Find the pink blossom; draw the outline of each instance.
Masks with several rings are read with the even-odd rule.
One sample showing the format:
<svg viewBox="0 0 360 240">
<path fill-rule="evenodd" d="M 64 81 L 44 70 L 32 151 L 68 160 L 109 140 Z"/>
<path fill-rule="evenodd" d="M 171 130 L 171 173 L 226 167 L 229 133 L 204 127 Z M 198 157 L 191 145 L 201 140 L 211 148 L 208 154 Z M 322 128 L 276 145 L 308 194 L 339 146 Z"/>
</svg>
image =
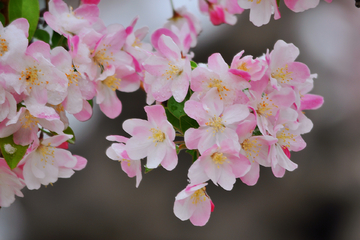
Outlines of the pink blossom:
<svg viewBox="0 0 360 240">
<path fill-rule="evenodd" d="M 271 86 L 276 89 L 286 86 L 292 86 L 303 83 L 310 77 L 310 71 L 308 67 L 304 64 L 299 62 L 295 62 L 295 60 L 299 54 L 299 49 L 292 44 L 288 44 L 282 40 L 278 40 L 274 45 L 274 49 L 267 57 L 269 64 L 270 78 Z"/>
<path fill-rule="evenodd" d="M 237 178 L 244 176 L 250 169 L 250 163 L 248 159 L 244 156 L 239 154 L 239 150 L 232 140 L 228 139 L 222 141 L 219 146 L 216 144 L 211 147 L 204 152 L 192 165 L 189 169 L 188 176 L 192 184 L 198 183 L 202 183 L 210 179 L 211 179 L 216 186 L 218 184 L 226 190 L 230 191 Z"/>
<path fill-rule="evenodd" d="M 190 12 L 188 12 L 185 6 L 182 7 L 175 10 L 174 10 L 172 19 L 171 17 L 168 21 L 164 26 L 165 28 L 172 29 L 172 26 L 176 26 L 179 29 L 183 29 L 183 26 L 186 25 L 188 26 L 188 30 L 190 31 L 191 41 L 191 47 L 195 47 L 197 42 L 197 37 L 201 31 L 201 25 L 199 19 L 194 15 Z"/>
<path fill-rule="evenodd" d="M 229 105 L 233 104 L 241 93 L 240 92 L 244 89 L 250 87 L 250 83 L 243 78 L 235 75 L 229 70 L 229 67 L 219 53 L 214 53 L 208 58 L 208 62 L 207 66 L 199 63 L 199 66 L 193 70 L 192 74 L 191 85 L 191 89 L 195 92 L 192 97 L 202 98 L 207 92 L 213 88 L 216 88 L 219 98 L 223 100 L 225 105 Z"/>
<path fill-rule="evenodd" d="M 169 99 L 172 95 L 177 102 L 183 101 L 186 95 L 188 90 L 191 72 L 190 61 L 186 58 L 184 59 L 179 48 L 171 38 L 165 35 L 160 35 L 157 45 L 157 48 L 161 56 L 153 55 L 148 58 L 144 63 L 144 67 L 146 71 L 144 82 L 148 97 L 147 102 L 150 105 L 154 100 L 162 102 Z"/>
<path fill-rule="evenodd" d="M 237 18 L 233 15 L 242 13 L 244 9 L 240 7 L 237 1 L 238 0 L 199 0 L 199 4 L 200 10 L 202 13 L 209 14 L 211 22 L 215 25 L 220 25 L 218 24 L 226 23 L 232 25 L 233 25 L 237 22 Z"/>
<path fill-rule="evenodd" d="M 247 56 L 242 57 L 243 52 L 245 51 L 241 51 L 241 52 L 235 55 L 232 61 L 229 71 L 234 74 L 240 76 L 245 79 L 248 80 L 255 81 L 259 80 L 264 76 L 265 72 L 267 69 L 267 64 L 265 60 L 266 59 L 259 58 L 253 59 L 253 57 L 249 55 Z"/>
<path fill-rule="evenodd" d="M 270 151 L 269 155 L 271 163 L 273 174 L 277 177 L 283 177 L 285 173 L 285 170 L 292 171 L 296 169 L 297 165 L 289 159 L 290 154 L 286 154 L 289 150 L 294 151 L 299 151 L 305 148 L 306 144 L 304 140 L 301 137 L 297 130 L 293 130 L 289 128 L 285 125 L 279 125 L 275 127 L 276 137 L 278 141 L 270 147 Z"/>
<path fill-rule="evenodd" d="M 15 200 L 15 195 L 23 198 L 23 194 L 20 190 L 25 186 L 23 179 L 19 178 L 15 172 L 10 169 L 5 160 L 6 159 L 0 158 L 0 207 L 9 207 Z"/>
<path fill-rule="evenodd" d="M 87 28 L 91 28 L 91 26 L 99 20 L 99 11 L 98 7 L 94 4 L 83 4 L 78 8 L 74 12 L 72 7 L 68 7 L 66 3 L 61 0 L 50 0 L 49 5 L 49 12 L 44 12 L 44 18 L 48 25 L 55 31 L 63 35 L 68 38 L 69 36 L 78 34 L 82 29 Z"/>
<path fill-rule="evenodd" d="M 174 213 L 180 220 L 184 221 L 190 219 L 191 223 L 196 226 L 204 226 L 208 221 L 214 205 L 205 190 L 206 190 L 205 185 L 206 187 L 207 183 L 203 183 L 199 184 L 190 184 L 175 197 L 174 209 Z"/>
<path fill-rule="evenodd" d="M 18 113 L 12 118 L 8 120 L 5 120 L 0 123 L 0 138 L 4 138 L 13 134 L 15 143 L 24 146 L 29 144 L 34 141 L 38 141 L 38 137 L 37 134 L 39 130 L 38 124 L 47 129 L 55 132 L 59 134 L 63 132 L 64 128 L 64 124 L 60 120 L 58 115 L 53 108 L 45 106 L 36 106 L 28 108 L 21 107 Z"/>
<path fill-rule="evenodd" d="M 110 141 L 116 141 L 120 143 L 113 143 L 106 151 L 106 155 L 111 159 L 120 162 L 122 170 L 130 177 L 132 178 L 132 177 L 136 176 L 136 187 L 138 187 L 142 179 L 141 164 L 141 163 L 140 159 L 130 159 L 125 149 L 125 145 L 128 139 L 124 137 L 112 135 L 105 138 Z"/>
<path fill-rule="evenodd" d="M 253 136 L 253 131 L 255 130 L 256 124 L 255 116 L 252 113 L 247 119 L 238 125 L 236 131 L 239 137 L 239 142 L 241 146 L 240 154 L 246 156 L 247 159 L 249 159 L 251 166 L 249 170 L 245 175 L 239 178 L 246 184 L 251 186 L 256 184 L 259 177 L 259 165 L 267 167 L 271 166 L 269 159 L 269 150 L 270 146 L 277 142 L 277 139 L 271 136 Z"/>
<path fill-rule="evenodd" d="M 0 62 L 4 64 L 9 64 L 11 67 L 20 58 L 24 55 L 28 45 L 28 38 L 27 40 L 28 35 L 29 25 L 28 21 L 24 18 L 21 18 L 13 20 L 9 25 L 4 28 L 0 22 Z"/>
<path fill-rule="evenodd" d="M 29 154 L 25 156 L 23 161 L 25 162 L 23 170 L 24 180 L 28 189 L 39 189 L 41 185 L 47 185 L 56 182 L 58 178 L 70 178 L 74 173 L 73 169 L 80 170 L 85 167 L 87 160 L 79 156 L 73 156 L 69 151 L 57 147 L 72 137 L 72 135 L 57 135 L 43 140 L 38 143 L 31 146 L 33 150 Z"/>
<path fill-rule="evenodd" d="M 169 171 L 174 169 L 177 164 L 178 160 L 174 142 L 175 136 L 175 131 L 171 124 L 167 120 L 164 108 L 160 105 L 155 105 L 153 106 L 146 106 L 145 109 L 148 117 L 148 121 L 140 119 L 128 119 L 123 124 L 123 129 L 132 136 L 126 143 L 125 149 L 130 159 L 141 159 L 147 157 L 147 168 L 157 168 L 160 164 Z"/>
<path fill-rule="evenodd" d="M 280 14 L 276 0 L 255 0 L 251 1 L 247 0 L 238 0 L 238 2 L 241 8 L 246 9 L 250 9 L 250 21 L 256 26 L 261 26 L 265 24 L 269 23 L 272 14 L 274 13 L 274 19 L 276 20 L 280 18 Z"/>
<path fill-rule="evenodd" d="M 320 0 L 284 0 L 284 2 L 288 8 L 295 12 L 301 12 L 307 10 L 311 8 L 314 8 L 319 4 Z M 324 0 L 329 3 L 333 1 L 331 0 Z"/>
<path fill-rule="evenodd" d="M 192 149 L 199 149 L 201 154 L 215 144 L 219 145 L 223 140 L 228 139 L 232 140 L 236 146 L 238 143 L 238 137 L 235 131 L 238 124 L 249 115 L 249 110 L 246 105 L 236 104 L 225 107 L 223 101 L 221 101 L 217 93 L 217 89 L 213 88 L 204 96 L 200 102 L 192 100 L 187 101 L 185 104 L 184 110 L 186 114 L 197 121 L 200 126 L 198 129 L 190 128 L 186 131 L 184 137 L 187 148 Z"/>
</svg>

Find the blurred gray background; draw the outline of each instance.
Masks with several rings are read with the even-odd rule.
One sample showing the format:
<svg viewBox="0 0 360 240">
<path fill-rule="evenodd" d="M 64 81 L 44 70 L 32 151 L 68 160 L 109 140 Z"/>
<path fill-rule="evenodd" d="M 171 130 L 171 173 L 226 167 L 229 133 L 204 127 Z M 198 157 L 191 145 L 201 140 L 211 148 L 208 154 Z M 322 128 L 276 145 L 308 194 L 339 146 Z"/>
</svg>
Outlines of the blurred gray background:
<svg viewBox="0 0 360 240">
<path fill-rule="evenodd" d="M 313 73 L 319 73 L 312 93 L 324 96 L 325 104 L 320 110 L 305 112 L 315 124 L 312 132 L 303 136 L 308 145 L 302 152 L 292 153 L 292 160 L 300 166 L 293 172 L 287 172 L 282 180 L 275 178 L 269 168 L 261 168 L 260 178 L 256 186 L 250 187 L 238 180 L 231 193 L 209 183 L 207 190 L 216 206 L 207 225 L 203 227 L 195 227 L 188 221 L 183 222 L 175 217 L 172 210 L 175 196 L 187 185 L 187 170 L 191 164 L 191 159 L 185 154 L 180 155 L 178 166 L 171 173 L 160 168 L 144 175 L 139 188 L 135 189 L 135 179 L 127 177 L 118 163 L 108 159 L 104 152 L 112 144 L 104 138 L 112 134 L 123 135 L 122 122 L 129 118 L 146 118 L 143 108 L 146 95 L 141 91 L 129 94 L 123 93 L 117 94 L 123 103 L 123 113 L 115 120 L 107 119 L 96 107 L 93 118 L 85 123 L 72 122 L 77 138 L 77 144 L 71 147 L 72 152 L 88 159 L 88 166 L 70 179 L 59 179 L 53 186 L 43 187 L 36 191 L 23 190 L 25 198 L 19 198 L 8 208 L 0 209 L 0 239 L 37 239 L 183 239 L 318 240 L 360 240 L 360 138 L 360 9 L 355 8 L 353 0 L 339 0 L 329 4 L 321 0 L 318 7 L 302 13 L 292 13 L 282 2 L 280 6 L 281 19 L 258 28 L 249 21 L 249 10 L 238 16 L 238 22 L 234 27 L 226 25 L 215 27 L 210 24 L 206 16 L 200 15 L 196 0 L 174 0 L 175 6 L 188 5 L 190 10 L 200 17 L 204 28 L 197 47 L 193 49 L 196 62 L 206 62 L 211 53 L 220 52 L 229 64 L 236 53 L 244 49 L 246 54 L 258 56 L 273 48 L 275 42 L 279 39 L 295 44 L 300 50 L 298 61 L 306 63 Z M 148 24 L 151 33 L 171 16 L 170 2 L 166 0 L 145 0 L 119 1 L 103 0 L 100 4 L 101 16 L 107 24 L 118 23 L 128 26 L 136 15 L 140 16 L 137 28 Z M 78 0 L 70 2 L 75 8 Z"/>
</svg>

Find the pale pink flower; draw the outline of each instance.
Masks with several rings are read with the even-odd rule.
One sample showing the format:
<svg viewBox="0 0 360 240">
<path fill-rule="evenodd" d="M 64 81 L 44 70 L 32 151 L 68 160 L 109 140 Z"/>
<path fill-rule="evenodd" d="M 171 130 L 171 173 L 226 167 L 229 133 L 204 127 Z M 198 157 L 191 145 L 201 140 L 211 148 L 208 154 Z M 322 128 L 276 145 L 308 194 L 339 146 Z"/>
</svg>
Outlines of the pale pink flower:
<svg viewBox="0 0 360 240">
<path fill-rule="evenodd" d="M 197 68 L 192 71 L 191 88 L 195 93 L 191 97 L 201 99 L 207 92 L 213 88 L 216 88 L 219 98 L 223 100 L 225 105 L 230 105 L 234 103 L 242 90 L 250 87 L 250 83 L 243 78 L 233 74 L 229 69 L 229 67 L 219 53 L 214 53 L 208 58 L 208 62 L 207 66 L 200 63 Z"/>
<path fill-rule="evenodd" d="M 29 25 L 28 21 L 24 18 L 19 18 L 12 21 L 9 25 L 5 27 L 0 23 L 0 62 L 4 64 L 9 64 L 11 67 L 20 58 L 24 55 L 28 45 L 28 38 L 27 40 L 28 35 Z"/>
<path fill-rule="evenodd" d="M 15 116 L 16 114 L 17 108 L 16 104 L 17 105 L 16 101 L 12 94 L 5 90 L 0 83 L 0 122 L 7 118 L 9 118 L 9 119 Z"/>
<path fill-rule="evenodd" d="M 301 12 L 307 10 L 311 8 L 314 8 L 319 4 L 320 0 L 284 0 L 284 2 L 288 8 L 295 12 Z M 333 1 L 331 0 L 324 0 L 329 3 Z"/>
<path fill-rule="evenodd" d="M 219 145 L 223 140 L 228 139 L 232 140 L 236 146 L 238 143 L 238 137 L 235 131 L 237 127 L 237 125 L 249 115 L 249 110 L 246 105 L 236 104 L 225 107 L 223 101 L 220 100 L 216 88 L 213 88 L 199 102 L 192 100 L 187 101 L 185 104 L 184 110 L 188 116 L 196 120 L 200 126 L 198 129 L 190 128 L 185 132 L 184 137 L 185 142 L 188 149 L 199 149 L 201 154 L 215 144 Z"/>
<path fill-rule="evenodd" d="M 203 226 L 209 221 L 210 215 L 214 208 L 214 205 L 208 195 L 207 196 L 205 185 L 206 187 L 207 183 L 203 183 L 199 184 L 190 184 L 175 197 L 175 201 L 173 210 L 176 217 L 183 221 L 190 219 L 191 223 L 196 226 Z"/>
<path fill-rule="evenodd" d="M 264 76 L 265 72 L 267 69 L 267 64 L 265 60 L 266 59 L 258 58 L 254 59 L 251 55 L 244 56 L 242 57 L 244 50 L 234 56 L 229 71 L 234 74 L 240 76 L 245 79 L 248 80 L 255 81 L 259 80 Z"/>
<path fill-rule="evenodd" d="M 58 178 L 69 178 L 74 174 L 74 170 L 80 170 L 84 168 L 87 162 L 85 158 L 73 155 L 69 151 L 57 147 L 74 136 L 70 135 L 57 135 L 40 141 L 31 146 L 33 150 L 27 155 L 26 155 L 22 161 L 25 162 L 23 170 L 24 180 L 28 189 L 39 189 L 41 185 L 47 185 L 56 182 Z"/>
<path fill-rule="evenodd" d="M 285 170 L 292 171 L 296 169 L 297 165 L 289 159 L 290 156 L 289 151 L 299 151 L 305 148 L 306 144 L 300 135 L 298 130 L 293 130 L 289 128 L 285 125 L 279 125 L 275 127 L 274 133 L 276 131 L 276 138 L 278 139 L 277 143 L 273 144 L 270 148 L 269 156 L 273 173 L 277 177 L 283 177 L 285 173 Z"/>
<path fill-rule="evenodd" d="M 172 95 L 177 102 L 182 102 L 187 94 L 188 90 L 191 73 L 190 63 L 189 59 L 183 58 L 180 50 L 177 44 L 173 41 L 171 37 L 164 35 L 160 35 L 157 46 L 153 46 L 159 51 L 159 55 L 152 55 L 145 61 L 144 66 L 145 70 L 146 70 L 144 82 L 146 91 L 148 96 L 147 103 L 150 104 L 155 100 L 161 102 L 168 100 Z"/>
<path fill-rule="evenodd" d="M 236 178 L 242 177 L 249 171 L 250 167 L 250 163 L 248 159 L 244 156 L 239 154 L 239 150 L 238 146 L 234 145 L 233 140 L 227 139 L 222 141 L 219 146 L 216 144 L 211 147 L 204 152 L 202 154 L 191 166 L 188 173 L 188 177 L 193 184 L 202 183 L 210 179 L 212 180 L 215 185 L 219 184 L 223 188 L 229 191 L 233 188 L 233 184 L 236 182 Z"/>
<path fill-rule="evenodd" d="M 252 113 L 247 119 L 239 124 L 236 130 L 239 137 L 239 142 L 241 146 L 240 154 L 245 156 L 250 160 L 251 166 L 249 170 L 245 175 L 239 178 L 246 184 L 251 186 L 256 184 L 259 177 L 260 165 L 267 167 L 271 166 L 269 159 L 269 147 L 278 141 L 277 139 L 271 136 L 253 136 L 253 132 L 255 129 L 257 123 L 255 117 Z"/>
<path fill-rule="evenodd" d="M 282 87 L 287 86 L 292 86 L 303 83 L 310 77 L 310 71 L 308 67 L 304 63 L 296 62 L 295 61 L 299 54 L 299 49 L 292 44 L 288 44 L 282 40 L 278 40 L 274 45 L 274 49 L 269 55 L 268 53 L 266 57 L 269 62 L 270 79 L 270 83 L 272 87 L 278 90 Z"/>
<path fill-rule="evenodd" d="M 141 163 L 140 159 L 130 159 L 125 149 L 125 145 L 128 139 L 124 137 L 112 135 L 105 138 L 110 141 L 116 141 L 120 143 L 113 143 L 106 151 L 106 155 L 111 159 L 117 161 L 119 161 L 122 169 L 128 176 L 132 178 L 132 177 L 136 176 L 136 187 L 138 187 L 142 179 L 141 164 Z"/>
<path fill-rule="evenodd" d="M 21 191 L 20 191 L 25 185 L 24 181 L 20 178 L 19 178 L 15 172 L 10 169 L 5 160 L 6 159 L 0 158 L 0 207 L 9 207 L 15 200 L 15 195 L 21 197 L 23 197 L 23 195 Z"/>
<path fill-rule="evenodd" d="M 187 25 L 190 32 L 191 40 L 191 47 L 195 47 L 197 42 L 197 37 L 201 31 L 202 30 L 200 20 L 194 15 L 190 12 L 188 12 L 185 6 L 182 7 L 175 10 L 174 10 L 172 18 L 168 19 L 168 21 L 164 26 L 165 28 L 172 29 L 172 26 L 176 26 L 178 29 L 182 29 L 184 25 Z"/>
<path fill-rule="evenodd" d="M 91 26 L 99 20 L 99 10 L 96 4 L 83 4 L 78 8 L 73 11 L 72 7 L 68 7 L 66 3 L 61 0 L 50 0 L 49 5 L 49 12 L 44 12 L 44 18 L 48 25 L 55 31 L 63 35 L 68 38 L 69 36 L 78 34 L 83 28 L 91 28 Z"/>
<path fill-rule="evenodd" d="M 276 0 L 250 0 L 252 1 L 246 0 L 238 0 L 238 2 L 241 8 L 246 9 L 250 9 L 250 21 L 256 26 L 261 26 L 265 24 L 269 23 L 272 14 L 274 14 L 274 19 L 276 20 L 280 18 L 280 13 L 277 4 Z"/>
<path fill-rule="evenodd" d="M 128 119 L 123 124 L 123 129 L 129 134 L 133 136 L 127 141 L 125 149 L 130 159 L 141 159 L 147 157 L 147 162 L 146 166 L 151 169 L 156 168 L 161 164 L 167 170 L 173 170 L 177 164 L 178 159 L 174 142 L 175 136 L 175 131 L 172 125 L 167 120 L 164 108 L 160 105 L 156 105 L 152 106 L 146 106 L 145 109 L 148 117 L 148 121 L 140 119 Z"/>
<path fill-rule="evenodd" d="M 237 22 L 237 18 L 233 15 L 236 14 L 241 14 L 244 10 L 244 9 L 240 7 L 237 1 L 238 0 L 199 0 L 199 4 L 200 10 L 202 13 L 210 15 L 210 19 L 211 21 L 214 25 L 218 25 L 223 23 L 227 23 L 228 24 L 233 25 Z"/>
<path fill-rule="evenodd" d="M 61 121 L 59 116 L 53 108 L 45 106 L 38 105 L 36 106 L 32 106 L 28 108 L 21 107 L 19 111 L 13 118 L 4 120 L 5 121 L 0 122 L 0 138 L 8 137 L 13 134 L 14 142 L 17 144 L 25 146 L 29 144 L 34 141 L 38 141 L 38 137 L 37 134 L 39 130 L 39 125 L 51 131 L 61 134 L 64 129 L 64 123 Z"/>
</svg>

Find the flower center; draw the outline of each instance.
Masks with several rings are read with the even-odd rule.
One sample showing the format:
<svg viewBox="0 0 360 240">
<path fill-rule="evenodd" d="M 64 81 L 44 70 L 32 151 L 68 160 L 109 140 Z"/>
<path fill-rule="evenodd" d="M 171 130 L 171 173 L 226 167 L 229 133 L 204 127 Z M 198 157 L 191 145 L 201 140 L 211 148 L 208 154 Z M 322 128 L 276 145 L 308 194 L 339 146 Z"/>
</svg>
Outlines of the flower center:
<svg viewBox="0 0 360 240">
<path fill-rule="evenodd" d="M 257 104 L 257 109 L 256 111 L 258 115 L 262 115 L 266 117 L 273 115 L 272 109 L 275 108 L 279 108 L 273 102 L 272 104 L 272 99 L 269 99 L 265 93 L 265 97 L 262 98 L 260 102 L 260 103 Z"/>
<path fill-rule="evenodd" d="M 30 130 L 36 127 L 39 122 L 38 119 L 31 115 L 27 109 L 20 119 L 21 124 L 21 128 L 30 129 Z"/>
<path fill-rule="evenodd" d="M 4 56 L 2 55 L 5 54 L 8 50 L 8 45 L 6 40 L 2 38 L 1 38 L 0 39 L 0 56 Z M 1 37 L 1 35 L 0 36 Z"/>
<path fill-rule="evenodd" d="M 284 128 L 286 129 L 283 129 L 279 132 L 277 133 L 276 137 L 278 138 L 278 142 L 281 146 L 285 146 L 286 148 L 290 148 L 291 142 L 292 141 L 296 142 L 295 137 L 296 137 L 295 135 L 288 132 L 286 131 L 289 131 L 289 128 Z"/>
<path fill-rule="evenodd" d="M 150 131 L 152 132 L 152 136 L 148 137 L 150 138 L 148 139 L 153 138 L 153 142 L 157 142 L 155 144 L 156 147 L 159 142 L 163 142 L 165 139 L 165 135 L 161 130 L 153 128 L 151 128 Z"/>
<path fill-rule="evenodd" d="M 210 81 L 208 85 L 208 88 L 211 88 L 216 87 L 219 94 L 220 99 L 222 100 L 224 95 L 225 97 L 227 96 L 226 91 L 230 91 L 230 89 L 229 89 L 224 85 L 222 80 L 216 79 L 211 79 L 210 77 Z"/>
<path fill-rule="evenodd" d="M 292 72 L 289 72 L 288 70 L 288 66 L 286 63 L 285 67 L 281 68 L 277 68 L 274 72 L 271 73 L 271 77 L 276 79 L 279 82 L 285 84 L 291 82 L 289 81 L 294 79 L 291 77 Z"/>
<path fill-rule="evenodd" d="M 107 77 L 103 82 L 104 84 L 112 90 L 114 91 L 118 89 L 120 85 L 121 81 L 121 79 L 120 78 L 116 78 L 115 75 L 114 75 Z"/>
<path fill-rule="evenodd" d="M 212 127 L 213 131 L 214 134 L 220 131 L 223 132 L 225 128 L 225 127 L 222 122 L 222 118 L 215 115 L 213 115 L 215 116 L 211 118 L 210 117 L 209 122 L 204 123 L 207 124 L 205 125 Z"/>
<path fill-rule="evenodd" d="M 21 78 L 20 76 L 19 80 L 22 80 L 22 78 L 25 78 L 26 84 L 29 88 L 28 90 L 31 90 L 33 85 L 37 85 L 39 86 L 42 84 L 44 84 L 44 82 L 40 81 L 38 77 L 39 77 L 40 74 L 43 75 L 45 74 L 41 73 L 41 69 L 37 69 L 36 65 L 32 67 L 29 67 L 25 69 L 26 70 L 21 72 Z M 45 84 L 48 84 L 49 82 L 50 81 L 45 81 Z"/>
<path fill-rule="evenodd" d="M 40 145 L 38 149 L 36 150 L 42 155 L 41 160 L 42 164 L 43 162 L 43 168 L 45 168 L 49 160 L 50 162 L 49 158 L 51 158 L 51 163 L 53 166 L 54 162 L 54 151 L 55 147 Z"/>
<path fill-rule="evenodd" d="M 142 43 L 140 39 L 136 37 L 132 45 L 132 47 L 141 47 L 142 45 Z"/>
<path fill-rule="evenodd" d="M 253 160 L 254 162 L 254 158 L 258 156 L 260 149 L 262 145 L 263 144 L 258 144 L 256 139 L 251 140 L 249 139 L 245 139 L 241 145 L 242 149 L 246 152 L 246 156 L 250 161 L 250 158 L 253 158 L 252 162 Z"/>
<path fill-rule="evenodd" d="M 205 193 L 206 188 L 204 187 L 202 188 L 197 190 L 191 195 L 190 199 L 191 199 L 193 204 L 197 205 L 198 202 L 206 201 L 206 197 L 207 197 Z"/>
<path fill-rule="evenodd" d="M 175 78 L 173 77 L 179 76 L 182 72 L 182 70 L 181 70 L 176 66 L 172 64 L 171 63 L 170 61 L 169 64 L 168 62 L 169 67 L 162 76 L 166 76 L 167 80 L 172 80 Z"/>
<path fill-rule="evenodd" d="M 115 59 L 113 57 L 113 52 L 110 52 L 110 57 L 107 53 L 107 48 L 112 46 L 110 44 L 106 45 L 107 44 L 103 44 L 103 48 L 99 49 L 96 53 L 93 58 L 96 63 L 100 66 L 106 67 L 109 66 L 109 61 L 115 61 Z"/>
<path fill-rule="evenodd" d="M 228 161 L 226 156 L 223 156 L 223 153 L 215 152 L 217 153 L 215 153 L 211 155 L 212 160 L 217 166 L 217 168 L 220 168 L 219 164 L 220 165 L 221 165 L 225 162 L 229 163 L 229 161 Z"/>
<path fill-rule="evenodd" d="M 76 84 L 77 87 L 78 85 L 78 81 L 80 78 L 80 74 L 79 72 L 75 72 L 74 69 L 71 69 L 69 73 L 65 73 L 66 77 L 67 75 L 68 81 L 68 86 L 70 86 L 72 84 Z"/>
<path fill-rule="evenodd" d="M 246 72 L 250 70 L 251 69 L 247 68 L 247 63 L 246 62 L 242 62 L 244 63 L 240 63 L 242 64 L 236 68 L 240 70 L 246 71 Z"/>
</svg>

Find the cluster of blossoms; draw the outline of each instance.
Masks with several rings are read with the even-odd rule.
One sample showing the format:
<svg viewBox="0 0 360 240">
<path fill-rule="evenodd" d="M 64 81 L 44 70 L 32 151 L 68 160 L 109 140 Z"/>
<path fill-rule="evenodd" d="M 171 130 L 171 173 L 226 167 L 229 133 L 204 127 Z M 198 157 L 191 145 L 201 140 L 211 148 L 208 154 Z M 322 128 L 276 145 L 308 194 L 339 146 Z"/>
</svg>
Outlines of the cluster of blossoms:
<svg viewBox="0 0 360 240">
<path fill-rule="evenodd" d="M 0 142 L 1 152 L 4 157 L 0 159 L 0 206 L 5 207 L 13 203 L 15 195 L 22 196 L 21 189 L 25 186 L 31 190 L 56 182 L 58 178 L 68 178 L 77 170 L 83 169 L 88 161 L 66 150 L 68 142 L 73 143 L 74 139 L 67 116 L 71 114 L 80 121 L 87 121 L 92 116 L 92 100 L 95 96 L 102 112 L 109 118 L 116 118 L 121 113 L 122 105 L 115 91 L 132 92 L 142 87 L 147 95 L 145 111 L 149 120 L 129 119 L 123 123 L 123 128 L 131 137 L 111 135 L 106 138 L 110 141 L 116 141 L 106 151 L 107 156 L 113 160 L 120 161 L 122 169 L 131 177 L 136 176 L 137 188 L 142 178 L 142 159 L 146 158 L 147 171 L 161 166 L 170 171 L 177 167 L 179 151 L 185 150 L 192 155 L 194 161 L 188 172 L 189 185 L 175 197 L 174 214 L 182 220 L 189 219 L 195 225 L 205 225 L 215 207 L 206 191 L 206 185 L 209 180 L 227 190 L 231 191 L 237 178 L 249 185 L 255 185 L 259 177 L 260 165 L 271 168 L 276 177 L 283 177 L 286 170 L 292 171 L 298 167 L 290 158 L 290 151 L 301 151 L 306 145 L 300 135 L 312 130 L 312 122 L 304 115 L 303 110 L 319 108 L 323 102 L 323 97 L 307 93 L 313 88 L 313 80 L 315 76 L 305 64 L 295 61 L 299 53 L 298 48 L 281 40 L 276 43 L 273 50 L 255 59 L 251 56 L 243 56 L 244 51 L 236 54 L 229 67 L 219 53 L 211 54 L 207 64 L 197 64 L 192 61 L 194 54 L 189 50 L 196 45 L 201 28 L 199 20 L 184 7 L 174 10 L 172 18 L 151 35 L 151 44 L 142 41 L 148 32 L 147 26 L 135 30 L 137 18 L 127 27 L 117 24 L 106 26 L 99 17 L 98 1 L 84 1 L 75 11 L 61 0 L 49 0 L 49 11 L 44 14 L 45 21 L 61 38 L 66 39 L 65 47 L 38 41 L 28 44 L 28 33 L 29 25 L 26 19 L 17 19 L 6 27 L 0 26 Z M 222 0 L 198 0 L 201 11 L 209 13 L 211 21 L 215 24 L 237 22 L 234 14 L 242 12 L 243 8 L 268 9 L 262 5 L 270 6 L 270 11 L 277 11 L 276 1 L 263 0 L 242 6 L 242 1 Z M 298 11 L 310 8 L 309 1 L 284 1 Z M 268 14 L 259 10 L 255 13 L 265 19 Z"/>
<path fill-rule="evenodd" d="M 233 25 L 237 22 L 237 18 L 233 14 L 240 14 L 246 9 L 250 9 L 250 20 L 254 25 L 259 26 L 269 23 L 272 14 L 274 14 L 275 21 L 281 17 L 279 9 L 280 0 L 199 0 L 199 4 L 201 12 L 210 16 L 210 20 L 214 25 L 218 25 L 224 23 L 228 24 Z M 291 10 L 295 12 L 302 12 L 311 8 L 315 8 L 319 4 L 320 0 L 284 0 L 285 5 Z M 333 0 L 324 0 L 329 3 Z"/>
</svg>

